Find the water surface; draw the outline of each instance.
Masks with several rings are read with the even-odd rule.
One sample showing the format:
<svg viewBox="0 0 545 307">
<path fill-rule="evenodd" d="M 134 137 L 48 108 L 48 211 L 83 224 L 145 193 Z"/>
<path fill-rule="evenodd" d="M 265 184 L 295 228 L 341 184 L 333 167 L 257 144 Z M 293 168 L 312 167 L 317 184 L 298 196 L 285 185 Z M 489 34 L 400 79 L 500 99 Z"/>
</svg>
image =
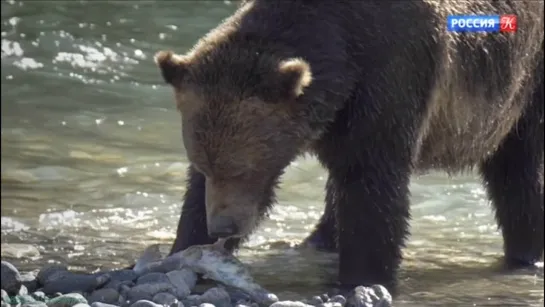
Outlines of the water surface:
<svg viewBox="0 0 545 307">
<path fill-rule="evenodd" d="M 183 53 L 201 36 L 234 10 L 235 4 L 225 1 L 1 1 L 2 18 L 1 185 L 2 258 L 12 261 L 23 270 L 35 269 L 48 262 L 68 262 L 73 268 L 89 270 L 120 267 L 132 262 L 147 245 L 154 243 L 169 245 L 173 238 L 181 205 L 187 164 L 181 140 L 180 119 L 173 104 L 171 90 L 163 84 L 151 57 L 156 51 L 167 48 Z M 475 176 L 469 175 L 449 179 L 441 172 L 413 179 L 412 187 L 412 236 L 405 253 L 398 306 L 544 306 L 543 271 L 507 274 L 498 269 L 498 261 L 502 254 L 502 241 L 481 184 Z M 300 241 L 310 230 L 322 211 L 325 172 L 313 158 L 301 158 L 292 165 L 285 176 L 279 195 L 279 203 L 272 215 L 251 238 L 238 255 L 251 266 L 259 283 L 279 293 L 282 298 L 301 298 L 325 290 L 323 283 L 335 281 L 335 256 L 318 253 L 296 251 L 287 247 Z"/>
</svg>

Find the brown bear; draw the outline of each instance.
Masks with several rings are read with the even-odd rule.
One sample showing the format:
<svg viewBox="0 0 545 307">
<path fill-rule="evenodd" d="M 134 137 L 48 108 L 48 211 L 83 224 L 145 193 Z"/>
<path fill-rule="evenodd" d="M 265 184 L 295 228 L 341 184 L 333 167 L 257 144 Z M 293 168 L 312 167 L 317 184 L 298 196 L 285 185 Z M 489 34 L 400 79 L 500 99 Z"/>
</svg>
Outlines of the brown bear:
<svg viewBox="0 0 545 307">
<path fill-rule="evenodd" d="M 203 38 L 185 56 L 162 50 L 155 57 L 164 79 L 174 90 L 177 107 L 181 113 L 183 141 L 190 163 L 185 198 L 172 253 L 196 244 L 211 243 L 220 237 L 229 239 L 229 248 L 235 248 L 259 223 L 275 200 L 274 190 L 285 167 L 305 151 L 314 154 L 328 171 L 324 214 L 307 243 L 339 251 L 339 284 L 347 287 L 380 283 L 393 287 L 402 257 L 402 249 L 409 233 L 409 182 L 411 175 L 438 168 L 452 174 L 475 168 L 479 170 L 494 208 L 497 221 L 503 233 L 505 258 L 508 264 L 531 265 L 542 257 L 544 242 L 544 215 L 543 186 L 540 180 L 544 150 L 543 1 L 445 1 L 252 0 L 243 2 L 236 12 Z M 494 15 L 515 14 L 518 18 L 516 33 L 455 33 L 447 31 L 447 16 L 452 14 Z"/>
</svg>

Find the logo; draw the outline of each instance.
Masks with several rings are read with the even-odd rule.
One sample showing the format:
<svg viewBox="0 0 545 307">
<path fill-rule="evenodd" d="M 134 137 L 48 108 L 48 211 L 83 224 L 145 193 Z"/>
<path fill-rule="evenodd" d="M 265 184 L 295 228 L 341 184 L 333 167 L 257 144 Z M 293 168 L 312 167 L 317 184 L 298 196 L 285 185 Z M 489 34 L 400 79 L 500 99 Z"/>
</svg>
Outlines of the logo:
<svg viewBox="0 0 545 307">
<path fill-rule="evenodd" d="M 452 15 L 447 17 L 447 30 L 451 32 L 502 32 L 507 33 L 516 32 L 517 28 L 517 15 L 489 15 L 485 16 L 469 15 Z"/>
<path fill-rule="evenodd" d="M 500 32 L 516 32 L 517 28 L 517 16 L 515 15 L 503 15 L 501 16 L 500 17 Z"/>
</svg>

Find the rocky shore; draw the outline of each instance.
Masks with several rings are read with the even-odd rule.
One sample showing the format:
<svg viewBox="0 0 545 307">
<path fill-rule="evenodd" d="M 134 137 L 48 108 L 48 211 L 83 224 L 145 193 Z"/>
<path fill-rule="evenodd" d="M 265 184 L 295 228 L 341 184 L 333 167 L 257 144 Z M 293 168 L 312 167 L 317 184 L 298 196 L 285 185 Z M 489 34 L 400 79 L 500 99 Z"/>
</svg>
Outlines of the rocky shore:
<svg viewBox="0 0 545 307">
<path fill-rule="evenodd" d="M 242 291 L 219 284 L 206 287 L 197 284 L 197 274 L 188 268 L 170 270 L 164 267 L 158 267 L 154 270 L 141 272 L 125 269 L 88 273 L 69 271 L 66 266 L 57 264 L 43 266 L 37 274 L 27 273 L 20 273 L 16 267 L 7 261 L 1 261 L 1 280 L 2 306 L 63 307 L 111 307 L 115 306 L 128 307 L 158 307 L 162 306 L 177 307 L 322 307 L 384 307 L 391 306 L 391 296 L 385 288 L 379 285 L 371 287 L 356 287 L 348 296 L 337 295 L 330 297 L 325 294 L 300 301 L 285 301 L 279 300 L 267 306 L 261 306 L 252 300 Z"/>
</svg>

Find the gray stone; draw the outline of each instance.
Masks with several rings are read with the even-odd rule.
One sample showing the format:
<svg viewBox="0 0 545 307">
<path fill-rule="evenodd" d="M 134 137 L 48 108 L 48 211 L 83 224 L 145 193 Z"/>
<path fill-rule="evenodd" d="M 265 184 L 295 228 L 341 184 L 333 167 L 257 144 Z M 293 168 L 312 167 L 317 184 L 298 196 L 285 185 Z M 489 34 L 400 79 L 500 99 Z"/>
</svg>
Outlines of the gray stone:
<svg viewBox="0 0 545 307">
<path fill-rule="evenodd" d="M 27 289 L 29 293 L 35 292 L 38 289 L 39 285 L 37 280 L 35 274 L 31 273 L 32 272 L 29 272 L 21 274 L 21 277 L 22 285 L 24 285 Z"/>
<path fill-rule="evenodd" d="M 37 292 L 31 293 L 31 296 L 35 299 L 39 301 L 45 302 L 48 299 L 44 292 L 40 291 L 35 291 Z"/>
<path fill-rule="evenodd" d="M 210 303 L 203 303 L 198 306 L 200 307 L 216 307 L 216 306 Z"/>
<path fill-rule="evenodd" d="M 21 275 L 15 266 L 10 263 L 6 261 L 1 261 L 1 270 L 0 274 L 1 280 L 1 289 L 5 290 L 8 294 L 12 296 L 17 295 L 21 287 L 22 283 Z"/>
<path fill-rule="evenodd" d="M 299 301 L 291 301 L 287 300 L 285 301 L 279 301 L 274 303 L 269 307 L 309 307 L 312 306 Z"/>
<path fill-rule="evenodd" d="M 90 292 L 100 287 L 109 281 L 109 276 L 105 274 L 98 276 L 87 274 L 75 273 L 66 271 L 64 272 L 58 272 L 51 275 L 44 283 L 43 292 L 49 295 L 58 292 L 64 293 L 83 292 Z"/>
<path fill-rule="evenodd" d="M 376 284 L 378 285 L 373 285 L 371 288 L 379 299 L 380 303 L 381 301 L 382 306 L 390 306 L 392 302 L 392 297 L 390 293 L 384 286 L 380 285 Z M 384 305 L 386 303 L 389 305 Z"/>
<path fill-rule="evenodd" d="M 315 306 L 321 305 L 323 302 L 321 297 L 319 296 L 314 296 L 304 302 L 307 304 Z"/>
<path fill-rule="evenodd" d="M 89 294 L 88 301 L 89 303 L 100 302 L 110 304 L 114 304 L 118 303 L 119 297 L 120 296 L 118 291 L 114 289 L 110 288 L 103 288 L 93 291 L 90 296 Z"/>
<path fill-rule="evenodd" d="M 138 278 L 136 282 L 137 285 L 141 284 L 160 283 L 169 283 L 170 281 L 168 277 L 164 273 L 152 272 L 153 273 L 148 273 Z"/>
<path fill-rule="evenodd" d="M 155 294 L 154 297 L 153 296 L 152 301 L 158 304 L 165 306 L 169 306 L 178 302 L 178 299 L 173 294 L 165 292 L 162 292 Z"/>
<path fill-rule="evenodd" d="M 102 288 L 110 288 L 120 292 L 122 288 L 122 286 L 125 286 L 129 288 L 133 287 L 135 285 L 133 281 L 127 280 L 110 280 L 109 282 L 105 284 Z"/>
<path fill-rule="evenodd" d="M 344 306 L 345 303 L 346 305 L 346 298 L 344 296 L 340 295 L 336 295 L 332 297 L 327 301 L 330 302 L 335 302 L 339 303 Z"/>
<path fill-rule="evenodd" d="M 10 299 L 9 294 L 3 289 L 1 289 L 1 296 L 2 302 L 4 302 L 9 303 Z"/>
<path fill-rule="evenodd" d="M 127 299 L 131 302 L 135 302 L 141 300 L 152 300 L 153 296 L 158 293 L 163 292 L 168 292 L 174 294 L 175 290 L 173 285 L 169 283 L 159 283 L 155 284 L 143 284 L 137 285 L 130 289 L 126 294 Z M 123 292 L 122 295 L 125 295 Z"/>
<path fill-rule="evenodd" d="M 139 300 L 129 306 L 132 307 L 162 307 L 164 306 L 160 305 L 148 300 Z"/>
<path fill-rule="evenodd" d="M 182 299 L 190 295 L 192 288 L 187 285 L 186 280 L 192 283 L 191 275 L 182 270 L 172 271 L 167 273 L 166 275 L 169 281 L 174 287 L 176 291 L 175 295 L 178 299 Z"/>
<path fill-rule="evenodd" d="M 47 302 L 47 306 L 52 307 L 72 307 L 77 304 L 84 303 L 82 304 L 87 304 L 87 300 L 80 294 L 76 293 L 69 293 L 54 298 L 50 300 Z"/>
<path fill-rule="evenodd" d="M 74 307 L 90 307 L 90 305 L 82 303 L 78 303 L 78 304 L 71 306 Z"/>
<path fill-rule="evenodd" d="M 201 296 L 196 294 L 192 294 L 194 295 L 189 295 L 184 299 L 182 301 L 185 306 L 190 306 L 195 307 L 201 304 L 202 303 Z"/>
<path fill-rule="evenodd" d="M 201 299 L 202 303 L 209 303 L 214 305 L 217 307 L 231 307 L 231 299 L 228 293 L 225 289 L 218 287 L 213 287 L 215 288 L 211 288 L 201 295 Z"/>
<path fill-rule="evenodd" d="M 48 280 L 53 277 L 57 274 L 61 272 L 66 272 L 68 268 L 64 265 L 56 264 L 47 264 L 40 270 L 37 276 L 37 280 L 41 285 L 45 285 Z"/>
<path fill-rule="evenodd" d="M 38 301 L 34 302 L 29 302 L 22 304 L 22 307 L 47 307 L 47 304 L 45 302 L 41 302 Z"/>
<path fill-rule="evenodd" d="M 92 307 L 118 307 L 117 305 L 113 304 L 108 304 L 100 302 L 95 302 L 90 305 Z"/>
<path fill-rule="evenodd" d="M 197 282 L 198 278 L 195 272 L 186 268 L 184 268 L 184 269 L 171 271 L 167 273 L 166 274 L 172 283 L 175 284 L 181 280 L 183 280 L 185 284 L 189 287 L 190 290 L 193 290 Z"/>
</svg>

